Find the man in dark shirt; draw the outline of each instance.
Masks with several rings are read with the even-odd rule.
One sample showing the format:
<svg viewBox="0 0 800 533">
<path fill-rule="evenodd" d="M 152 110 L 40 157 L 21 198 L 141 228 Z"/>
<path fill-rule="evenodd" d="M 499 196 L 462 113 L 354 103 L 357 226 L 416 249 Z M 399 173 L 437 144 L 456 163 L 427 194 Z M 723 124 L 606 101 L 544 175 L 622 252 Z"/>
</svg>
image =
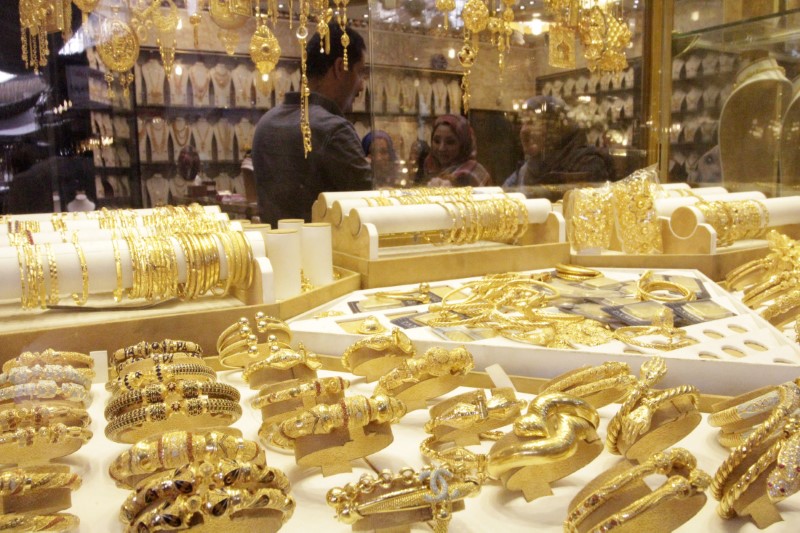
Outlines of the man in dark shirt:
<svg viewBox="0 0 800 533">
<path fill-rule="evenodd" d="M 349 67 L 346 71 L 344 66 L 341 28 L 335 22 L 330 25 L 330 50 L 326 53 L 320 49 L 320 38 L 318 33 L 307 44 L 307 77 L 311 93 L 309 99 L 309 115 L 312 137 L 312 151 L 305 156 L 300 125 L 300 96 L 298 92 L 287 93 L 284 102 L 272 109 L 261 118 L 255 129 L 252 151 L 252 158 L 262 220 L 274 225 L 279 218 L 301 218 L 310 221 L 312 204 L 321 192 L 371 189 L 370 166 L 353 125 L 344 117 L 343 112 L 349 110 L 353 100 L 363 89 L 367 69 L 365 59 L 366 46 L 362 37 L 350 28 L 345 29 L 350 40 L 347 49 Z"/>
</svg>

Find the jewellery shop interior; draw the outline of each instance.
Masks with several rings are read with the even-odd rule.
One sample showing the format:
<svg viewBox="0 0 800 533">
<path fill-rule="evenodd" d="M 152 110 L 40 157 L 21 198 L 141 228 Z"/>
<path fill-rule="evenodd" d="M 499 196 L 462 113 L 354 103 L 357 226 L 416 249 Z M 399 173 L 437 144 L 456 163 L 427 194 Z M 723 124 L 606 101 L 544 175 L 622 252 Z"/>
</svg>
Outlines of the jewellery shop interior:
<svg viewBox="0 0 800 533">
<path fill-rule="evenodd" d="M 800 532 L 800 276 L 800 81 L 800 0 L 6 0 L 0 26 L 0 365 L 0 532 L 290 531 L 485 532 L 499 526 L 509 532 Z M 295 139 L 311 153 L 332 148 L 310 140 L 305 112 L 344 124 L 354 165 L 371 169 L 373 189 L 320 191 L 307 218 L 285 218 L 269 225 L 258 202 L 260 186 L 274 177 L 259 174 L 258 121 L 293 91 L 301 94 Z M 353 128 L 318 104 L 319 78 L 305 75 L 311 38 L 349 50 L 347 26 L 366 41 L 364 55 L 336 58 L 328 74 L 351 83 L 343 115 Z"/>
</svg>

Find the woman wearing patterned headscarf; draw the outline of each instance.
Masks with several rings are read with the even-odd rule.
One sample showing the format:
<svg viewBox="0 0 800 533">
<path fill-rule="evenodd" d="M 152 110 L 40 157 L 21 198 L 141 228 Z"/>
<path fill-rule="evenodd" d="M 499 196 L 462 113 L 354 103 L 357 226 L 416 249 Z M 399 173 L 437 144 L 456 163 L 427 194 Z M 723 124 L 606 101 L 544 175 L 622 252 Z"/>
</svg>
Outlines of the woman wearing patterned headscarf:
<svg viewBox="0 0 800 533">
<path fill-rule="evenodd" d="M 489 173 L 481 164 L 476 161 L 476 149 L 474 135 L 468 122 L 464 117 L 455 115 L 442 115 L 436 119 L 432 132 L 431 141 L 431 150 L 424 163 L 425 176 L 429 179 L 428 186 L 482 186 L 490 184 L 491 179 Z"/>
</svg>

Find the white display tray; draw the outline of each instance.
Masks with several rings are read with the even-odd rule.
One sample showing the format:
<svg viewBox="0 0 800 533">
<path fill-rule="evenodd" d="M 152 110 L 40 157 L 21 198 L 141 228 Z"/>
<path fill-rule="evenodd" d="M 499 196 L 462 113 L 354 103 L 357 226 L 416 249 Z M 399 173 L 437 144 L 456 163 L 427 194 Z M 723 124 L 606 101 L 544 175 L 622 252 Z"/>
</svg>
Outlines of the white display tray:
<svg viewBox="0 0 800 533">
<path fill-rule="evenodd" d="M 702 393 L 732 396 L 763 386 L 780 383 L 800 375 L 800 347 L 722 288 L 697 270 L 658 269 L 655 273 L 693 276 L 703 281 L 710 295 L 714 300 L 737 314 L 736 316 L 685 327 L 687 334 L 700 342 L 686 348 L 668 352 L 630 347 L 617 340 L 599 346 L 570 350 L 545 348 L 497 337 L 470 342 L 466 344 L 475 359 L 477 371 L 493 364 L 498 363 L 511 375 L 541 378 L 550 378 L 583 365 L 597 365 L 610 360 L 626 362 L 636 371 L 650 355 L 657 354 L 666 357 L 669 371 L 662 386 L 695 385 Z M 301 342 L 310 350 L 325 355 L 340 356 L 348 346 L 364 336 L 346 332 L 338 323 L 373 315 L 388 329 L 393 327 L 389 315 L 427 309 L 427 305 L 354 314 L 347 303 L 378 291 L 414 290 L 418 284 L 388 288 L 361 290 L 339 298 L 290 320 L 295 340 Z M 445 340 L 428 327 L 417 327 L 403 330 L 422 352 L 433 346 L 455 347 L 464 343 Z M 621 280 L 638 279 L 643 269 L 599 269 L 607 275 Z M 465 281 L 479 278 L 467 278 L 460 280 L 436 282 L 432 286 L 444 285 L 455 286 Z M 320 318 L 313 318 L 324 311 L 338 311 L 345 315 Z"/>
<path fill-rule="evenodd" d="M 324 501 L 329 488 L 356 481 L 362 473 L 374 473 L 373 469 L 410 467 L 418 469 L 425 464 L 417 446 L 426 435 L 421 429 L 428 416 L 427 410 L 418 410 L 409 414 L 393 427 L 395 440 L 389 447 L 363 460 L 353 462 L 353 472 L 322 477 L 319 469 L 307 469 L 296 466 L 293 456 L 267 449 L 267 463 L 283 470 L 289 477 L 297 506 L 293 517 L 280 531 L 288 533 L 308 533 L 311 529 L 333 533 L 350 533 L 351 527 L 335 520 L 335 513 Z M 520 493 L 509 492 L 496 483 L 487 484 L 477 497 L 465 500 L 466 510 L 454 514 L 450 527 L 452 533 L 484 533 L 498 527 L 506 533 L 540 532 L 559 533 L 570 501 L 584 485 L 600 473 L 618 462 L 621 458 L 604 452 L 584 469 L 552 484 L 554 495 L 526 503 Z M 93 403 L 89 408 L 94 436 L 80 451 L 62 461 L 83 477 L 83 486 L 73 494 L 73 506 L 69 511 L 81 519 L 80 533 L 114 533 L 123 531 L 123 525 L 118 519 L 119 509 L 130 491 L 117 488 L 107 472 L 112 460 L 128 446 L 107 441 L 103 433 L 104 426 L 103 409 L 110 396 L 101 383 L 93 386 Z M 710 495 L 701 512 L 676 531 L 683 533 L 754 533 L 761 531 L 772 533 L 787 533 L 800 531 L 800 495 L 796 495 L 777 505 L 785 520 L 762 531 L 747 519 L 723 520 L 716 515 L 716 503 Z M 715 430 L 705 422 L 705 414 L 700 425 L 678 444 L 696 454 L 700 467 L 711 475 L 728 454 L 714 439 Z M 219 381 L 236 385 L 242 393 L 243 416 L 235 425 L 247 439 L 256 439 L 261 419 L 260 412 L 250 407 L 249 402 L 257 394 L 244 386 L 239 372 L 219 373 Z M 362 378 L 354 378 L 347 395 L 371 394 L 375 384 L 366 384 Z M 620 406 L 611 405 L 601 409 L 600 435 L 604 440 L 608 421 Z M 415 524 L 411 531 L 432 531 L 428 524 Z M 463 393 L 468 389 L 458 389 L 451 394 Z M 520 398 L 531 399 L 531 395 L 519 394 Z M 322 370 L 320 376 L 335 374 Z"/>
</svg>

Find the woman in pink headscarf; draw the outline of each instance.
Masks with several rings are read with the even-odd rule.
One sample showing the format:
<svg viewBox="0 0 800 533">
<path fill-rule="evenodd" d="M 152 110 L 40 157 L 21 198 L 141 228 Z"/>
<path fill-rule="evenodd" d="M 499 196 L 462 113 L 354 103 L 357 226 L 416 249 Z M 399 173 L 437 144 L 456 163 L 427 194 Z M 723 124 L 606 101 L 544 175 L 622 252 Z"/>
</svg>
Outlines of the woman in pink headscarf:
<svg viewBox="0 0 800 533">
<path fill-rule="evenodd" d="M 424 162 L 425 175 L 428 179 L 428 186 L 484 186 L 490 184 L 491 180 L 489 173 L 481 164 L 476 161 L 476 149 L 474 135 L 468 122 L 464 117 L 455 115 L 442 115 L 436 119 L 431 136 L 431 150 Z"/>
</svg>

